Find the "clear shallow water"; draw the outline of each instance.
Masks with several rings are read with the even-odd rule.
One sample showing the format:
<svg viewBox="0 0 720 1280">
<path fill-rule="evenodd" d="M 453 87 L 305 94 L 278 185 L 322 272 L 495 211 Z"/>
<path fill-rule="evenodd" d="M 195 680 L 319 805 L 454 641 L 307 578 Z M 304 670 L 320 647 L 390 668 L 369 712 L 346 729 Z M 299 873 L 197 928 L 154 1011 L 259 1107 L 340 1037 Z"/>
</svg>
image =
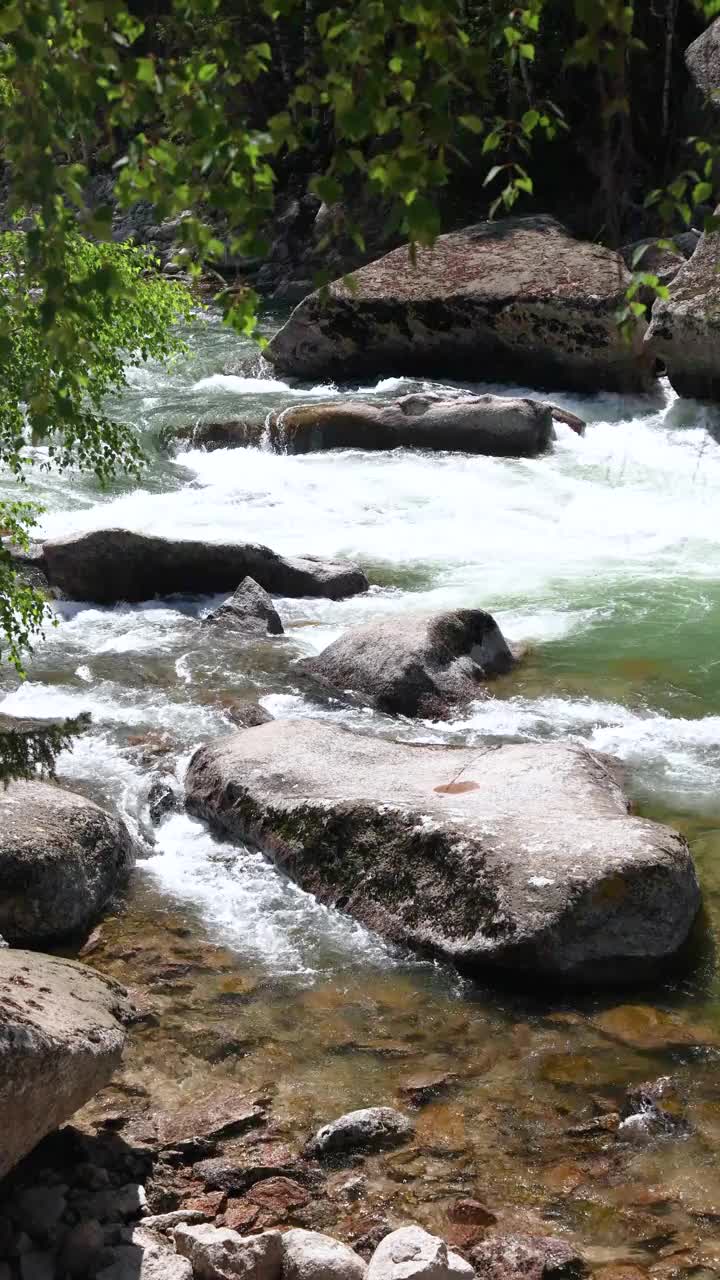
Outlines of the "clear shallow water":
<svg viewBox="0 0 720 1280">
<path fill-rule="evenodd" d="M 545 1004 L 469 987 L 443 970 L 396 953 L 348 919 L 325 909 L 277 875 L 258 855 L 229 846 L 183 815 L 171 816 L 152 836 L 145 813 L 147 787 L 159 769 L 179 779 L 196 744 L 231 731 L 234 705 L 259 699 L 275 716 L 318 715 L 342 719 L 355 730 L 432 744 L 572 737 L 624 761 L 631 793 L 643 811 L 678 822 L 689 835 L 702 873 L 712 935 L 720 919 L 720 659 L 717 642 L 720 595 L 720 414 L 674 397 L 665 385 L 652 397 L 551 397 L 589 420 L 584 440 L 560 425 L 553 453 L 536 461 L 498 460 L 447 454 L 342 452 L 286 458 L 260 449 L 169 454 L 159 443 L 199 421 L 263 415 L 293 399 L 338 394 L 334 387 L 292 387 L 263 369 L 255 354 L 212 322 L 191 333 L 191 354 L 170 371 L 135 369 L 117 410 L 143 434 L 153 461 L 140 486 L 120 481 L 103 495 L 85 478 L 39 477 L 46 535 L 113 524 L 175 536 L 259 540 L 280 551 L 353 556 L 364 565 L 374 585 L 368 596 L 344 602 L 279 600 L 287 637 L 244 647 L 200 632 L 199 619 L 217 600 L 175 599 L 113 609 L 63 603 L 21 686 L 4 673 L 0 709 L 49 716 L 92 711 L 93 729 L 61 762 L 61 777 L 120 809 L 146 845 L 129 910 L 108 921 L 93 962 L 141 985 L 185 929 L 202 948 L 214 948 L 249 999 L 229 1015 L 210 979 L 157 995 L 163 1017 L 134 1041 L 128 1069 L 166 1100 L 195 1087 L 210 1069 L 202 1045 L 241 1030 L 251 1048 L 213 1060 L 212 1069 L 263 1086 L 272 1077 L 280 1113 L 297 1129 L 360 1103 L 392 1101 L 409 1070 L 462 1068 L 463 1082 L 450 1099 L 424 1110 L 422 1125 L 451 1151 L 442 1178 L 483 1194 L 481 1166 L 498 1170 L 492 1193 L 549 1230 L 566 1230 L 596 1249 L 639 1250 L 642 1264 L 662 1269 L 652 1230 L 654 1219 L 702 1267 L 719 1204 L 717 1048 L 644 1047 L 602 1036 L 591 1020 L 608 997 L 562 1005 L 567 1023 L 553 1023 L 554 992 Z M 293 677 L 293 662 L 363 619 L 404 610 L 461 606 L 491 608 L 509 639 L 528 647 L 523 667 L 452 723 L 414 723 L 307 703 Z M 565 1133 L 571 1120 L 587 1118 L 601 1093 L 607 1105 L 619 1105 L 628 1082 L 678 1072 L 699 1121 L 694 1136 L 636 1152 L 607 1135 L 590 1149 Z M 642 993 L 689 1025 L 699 1019 L 720 1036 L 720 1004 L 714 957 L 709 949 L 701 969 L 660 991 Z M 428 1171 L 408 1173 L 397 1209 L 442 1228 L 441 1197 Z M 660 1209 L 621 1202 L 621 1188 L 658 1181 L 667 1193 Z M 351 393 L 389 398 L 418 384 L 387 378 Z"/>
</svg>

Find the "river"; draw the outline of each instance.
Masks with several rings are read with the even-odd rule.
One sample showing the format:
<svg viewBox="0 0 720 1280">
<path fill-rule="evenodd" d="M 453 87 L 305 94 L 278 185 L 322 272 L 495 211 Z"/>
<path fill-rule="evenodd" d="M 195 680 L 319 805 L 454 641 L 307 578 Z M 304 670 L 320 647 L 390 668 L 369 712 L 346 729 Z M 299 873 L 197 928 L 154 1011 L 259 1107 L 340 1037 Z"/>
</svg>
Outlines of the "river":
<svg viewBox="0 0 720 1280">
<path fill-rule="evenodd" d="M 147 835 L 144 807 L 149 775 L 159 766 L 181 775 L 195 745 L 230 731 L 233 704 L 258 699 L 275 716 L 326 715 L 358 731 L 435 744 L 571 737 L 621 759 L 637 811 L 675 823 L 688 835 L 703 879 L 708 932 L 697 967 L 662 988 L 626 994 L 534 997 L 468 984 L 443 968 L 399 953 L 283 880 L 258 854 L 222 843 L 182 813 L 167 817 L 139 863 L 127 907 L 105 921 L 91 963 L 149 992 L 158 1017 L 133 1036 L 125 1075 L 166 1106 L 218 1076 L 271 1092 L 278 1127 L 295 1137 L 353 1106 L 397 1102 L 407 1079 L 423 1072 L 452 1074 L 441 1096 L 418 1112 L 419 1147 L 373 1164 L 362 1211 L 416 1219 L 447 1235 L 446 1204 L 459 1193 L 483 1198 L 512 1224 L 577 1239 L 595 1266 L 624 1262 L 667 1277 L 720 1264 L 720 992 L 712 943 L 720 925 L 720 519 L 720 412 L 678 400 L 664 382 L 653 397 L 555 395 L 551 399 L 588 420 L 584 439 L 560 424 L 552 454 L 534 460 L 503 460 L 452 454 L 342 452 L 291 457 L 258 449 L 166 452 L 158 443 L 196 421 L 259 415 L 291 401 L 333 395 L 333 387 L 290 387 L 260 365 L 252 350 L 211 318 L 189 331 L 189 353 L 171 369 L 135 368 L 115 411 L 140 430 L 153 460 L 140 485 L 120 480 L 104 494 L 88 478 L 38 475 L 33 490 L 47 506 L 41 526 L 47 535 L 112 525 L 176 536 L 262 541 L 279 552 L 350 556 L 363 564 L 373 586 L 369 595 L 343 602 L 284 600 L 277 603 L 288 635 L 239 650 L 230 637 L 200 631 L 198 618 L 218 600 L 179 598 L 108 608 L 62 602 L 20 685 L 8 670 L 0 678 L 0 711 L 47 716 L 92 712 L 92 730 L 60 759 L 60 779 L 119 809 L 136 832 Z M 362 620 L 411 608 L 489 608 L 510 640 L 528 647 L 522 666 L 459 719 L 446 724 L 399 722 L 366 711 L 319 708 L 305 701 L 293 677 L 293 662 Z M 581 1135 L 569 1131 L 621 1106 L 627 1086 L 671 1073 L 682 1095 L 688 1130 L 638 1146 L 602 1129 Z M 388 378 L 350 393 L 390 399 L 421 384 Z M 475 389 L 532 394 L 532 388 L 467 383 Z"/>
</svg>

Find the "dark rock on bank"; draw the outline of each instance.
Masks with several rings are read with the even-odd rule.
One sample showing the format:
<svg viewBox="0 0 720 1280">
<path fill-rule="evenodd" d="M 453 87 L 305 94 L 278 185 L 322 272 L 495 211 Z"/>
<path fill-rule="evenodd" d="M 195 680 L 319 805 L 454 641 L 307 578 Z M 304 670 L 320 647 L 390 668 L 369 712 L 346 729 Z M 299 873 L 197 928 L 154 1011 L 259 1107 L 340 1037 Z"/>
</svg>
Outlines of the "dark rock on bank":
<svg viewBox="0 0 720 1280">
<path fill-rule="evenodd" d="M 535 456 L 548 448 L 554 437 L 551 407 L 531 399 L 512 399 L 489 395 L 450 399 L 431 393 L 405 395 L 390 405 L 355 400 L 290 406 L 269 416 L 268 437 L 273 445 L 290 453 L 304 453 L 321 450 L 354 448 L 369 450 L 386 450 L 401 447 L 459 451 L 497 456 Z"/>
<path fill-rule="evenodd" d="M 481 223 L 438 238 L 433 248 L 419 251 L 414 265 L 406 245 L 355 271 L 353 289 L 338 278 L 325 293 L 315 292 L 301 302 L 264 352 L 279 372 L 305 378 L 332 377 L 344 379 L 383 373 L 457 376 L 465 380 L 506 380 L 540 386 L 587 390 L 642 390 L 652 383 L 652 361 L 642 347 L 643 323 L 639 321 L 633 343 L 628 344 L 618 332 L 616 315 L 630 277 L 621 255 L 600 245 L 575 240 L 553 218 L 540 216 Z"/>
<path fill-rule="evenodd" d="M 376 708 L 389 713 L 412 716 L 441 717 L 448 715 L 452 707 L 468 703 L 481 694 L 483 682 L 512 669 L 515 659 L 494 619 L 483 610 L 457 610 L 428 616 L 405 615 L 374 622 L 352 629 L 341 636 L 316 657 L 302 661 L 297 668 L 324 687 L 340 693 L 351 689 L 365 695 Z"/>
<path fill-rule="evenodd" d="M 2 949 L 0 953 L 0 1116 L 0 1179 L 47 1134 L 62 1124 L 108 1082 L 120 1062 L 124 1039 L 123 1023 L 131 1013 L 122 988 L 87 967 L 66 960 L 20 950 Z"/>
<path fill-rule="evenodd" d="M 191 760 L 186 782 L 187 807 L 226 835 L 256 844 L 288 875 L 324 903 L 344 910 L 389 939 L 444 957 L 473 972 L 493 967 L 523 975 L 531 983 L 548 976 L 569 982 L 630 982 L 662 972 L 684 944 L 701 903 L 698 882 L 686 842 L 670 828 L 628 815 L 626 799 L 606 760 L 580 746 L 560 743 L 523 744 L 460 750 L 411 746 L 357 735 L 323 722 L 285 720 L 245 731 L 200 749 Z"/>
<path fill-rule="evenodd" d="M 288 558 L 278 555 L 265 546 L 250 543 L 222 544 L 185 540 L 175 540 L 119 529 L 104 529 L 50 541 L 43 545 L 48 578 L 71 598 L 109 604 L 121 601 L 138 601 L 175 593 L 208 594 L 232 590 L 248 575 L 269 593 L 292 597 L 312 596 L 338 599 L 365 591 L 369 585 L 363 571 L 351 562 L 327 560 L 311 556 Z"/>
<path fill-rule="evenodd" d="M 34 945 L 67 936 L 90 925 L 125 880 L 134 860 L 133 842 L 124 824 L 84 797 L 49 783 L 21 780 L 0 789 L 0 932 L 11 944 Z"/>
<path fill-rule="evenodd" d="M 227 629 L 258 635 L 268 634 L 273 635 L 283 634 L 284 629 L 279 615 L 268 593 L 252 578 L 246 577 L 228 601 L 208 615 L 204 620 L 204 625 L 221 626 Z"/>
<path fill-rule="evenodd" d="M 652 307 L 651 322 L 646 337 L 647 349 L 666 366 L 668 377 L 675 391 L 681 396 L 712 400 L 720 400 L 720 236 L 720 232 L 704 233 L 693 256 L 686 262 L 673 281 L 668 300 L 657 299 Z"/>
<path fill-rule="evenodd" d="M 358 1151 L 376 1151 L 389 1149 L 407 1142 L 414 1134 L 414 1126 L 411 1120 L 391 1107 L 371 1107 L 348 1113 L 320 1128 L 307 1145 L 306 1151 L 308 1155 L 320 1158 Z"/>
</svg>

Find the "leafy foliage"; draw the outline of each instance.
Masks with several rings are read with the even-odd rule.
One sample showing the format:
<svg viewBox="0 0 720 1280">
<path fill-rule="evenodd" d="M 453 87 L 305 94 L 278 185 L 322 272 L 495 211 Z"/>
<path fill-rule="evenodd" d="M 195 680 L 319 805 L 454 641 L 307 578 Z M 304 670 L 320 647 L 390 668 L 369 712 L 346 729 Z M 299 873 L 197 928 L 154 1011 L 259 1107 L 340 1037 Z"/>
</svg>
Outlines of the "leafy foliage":
<svg viewBox="0 0 720 1280">
<path fill-rule="evenodd" d="M 187 314 L 188 299 L 174 286 L 146 274 L 151 265 L 137 250 L 111 244 L 112 204 L 96 205 L 89 195 L 89 174 L 113 167 L 112 201 L 127 210 L 140 200 L 152 203 L 158 220 L 178 216 L 182 260 L 195 273 L 226 256 L 262 253 L 276 188 L 292 181 L 330 206 L 362 192 L 379 201 L 387 215 L 386 233 L 429 245 L 441 228 L 443 194 L 457 177 L 489 202 L 490 216 L 534 195 L 533 150 L 547 158 L 563 139 L 569 148 L 578 129 L 556 98 L 564 82 L 578 85 L 583 139 L 592 137 L 607 238 L 619 225 L 633 153 L 632 73 L 641 59 L 652 65 L 641 31 L 664 29 L 665 53 L 672 52 L 674 6 L 637 6 L 628 0 L 361 0 L 352 7 L 323 0 L 161 0 L 141 5 L 125 0 L 5 0 L 0 6 L 0 142 L 9 185 L 7 207 L 25 230 L 0 235 L 0 462 L 22 482 L 42 443 L 41 465 L 83 467 L 105 482 L 117 468 L 136 469 L 142 462 L 136 438 L 103 411 L 107 394 L 122 385 L 125 361 L 172 354 L 171 323 Z M 20 669 L 22 651 L 42 626 L 44 610 L 39 594 L 17 582 L 8 549 L 0 551 L 0 630 L 6 637 L 6 655 Z M 712 198 L 715 144 L 696 141 L 694 165 L 650 194 L 662 219 L 687 221 L 694 206 Z M 242 333 L 254 334 L 257 296 L 248 288 L 218 294 L 227 321 Z M 13 543 L 25 545 L 36 513 L 23 502 L 0 505 L 0 523 Z M 629 291 L 623 321 L 631 329 L 643 316 L 648 291 L 661 291 L 656 278 L 639 271 Z M 362 253 L 364 228 L 349 215 L 346 226 Z M 715 17 L 720 0 L 696 0 L 697 13 Z"/>
<path fill-rule="evenodd" d="M 180 347 L 172 325 L 190 315 L 190 296 L 181 285 L 163 280 L 152 273 L 153 260 L 133 246 L 95 244 L 82 237 L 74 226 L 62 226 L 62 251 L 55 268 L 69 306 L 51 298 L 46 274 L 39 266 L 33 240 L 42 238 L 40 226 L 30 233 L 8 232 L 0 235 L 0 460 L 22 486 L 31 467 L 92 470 L 103 484 L 119 469 L 138 473 L 144 459 L 134 430 L 109 418 L 103 408 L 107 395 L 125 384 L 127 367 L 149 358 L 167 359 Z M 42 629 L 47 613 L 45 601 L 38 589 L 20 582 L 7 544 L 0 549 L 0 633 L 5 638 L 5 654 L 20 672 L 23 651 Z M 27 551 L 30 532 L 39 511 L 28 501 L 0 502 L 0 528 L 8 545 Z"/>
</svg>

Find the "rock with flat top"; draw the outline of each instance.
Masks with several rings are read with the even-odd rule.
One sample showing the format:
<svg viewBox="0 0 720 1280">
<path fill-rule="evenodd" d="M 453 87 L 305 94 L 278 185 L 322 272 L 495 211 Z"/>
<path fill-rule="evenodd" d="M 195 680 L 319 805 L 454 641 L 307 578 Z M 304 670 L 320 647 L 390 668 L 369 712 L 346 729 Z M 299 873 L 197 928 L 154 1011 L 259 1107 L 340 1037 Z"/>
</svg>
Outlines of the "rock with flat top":
<svg viewBox="0 0 720 1280">
<path fill-rule="evenodd" d="M 348 1113 L 321 1127 L 307 1145 L 307 1154 L 320 1158 L 358 1151 L 378 1151 L 398 1146 L 409 1140 L 414 1135 L 414 1126 L 411 1120 L 400 1112 L 390 1107 L 370 1107 Z"/>
<path fill-rule="evenodd" d="M 417 1226 L 408 1226 L 392 1232 L 383 1239 L 373 1255 L 368 1268 L 367 1280 L 475 1280 L 472 1266 L 461 1257 L 449 1249 L 446 1242 Z"/>
<path fill-rule="evenodd" d="M 303 299 L 263 353 L 280 373 L 309 379 L 326 378 L 341 380 L 380 375 L 449 376 L 468 381 L 505 381 L 533 387 L 558 387 L 583 391 L 648 389 L 653 379 L 653 359 L 642 349 L 643 321 L 639 320 L 629 343 L 619 331 L 616 316 L 631 278 L 620 254 L 601 245 L 577 240 L 552 217 L 535 216 L 480 223 L 437 238 L 432 248 L 415 250 L 415 261 L 406 245 L 355 271 L 349 284 L 342 278 Z"/>
<path fill-rule="evenodd" d="M 48 541 L 43 546 L 45 570 L 52 585 L 60 587 L 69 598 L 107 604 L 138 601 L 179 593 L 210 594 L 233 590 L 248 575 L 267 592 L 286 597 L 321 597 L 337 599 L 365 592 L 369 582 L 360 568 L 349 561 L 324 559 L 312 556 L 282 557 L 263 545 L 248 543 L 225 544 L 167 538 L 121 529 L 103 529 Z"/>
<path fill-rule="evenodd" d="M 438 718 L 447 717 L 453 709 L 481 696 L 486 681 L 511 670 L 516 660 L 493 617 L 481 609 L 463 609 L 427 615 L 403 614 L 349 629 L 317 656 L 300 662 L 295 668 L 338 695 L 350 691 L 363 695 L 379 710 L 392 714 Z"/>
<path fill-rule="evenodd" d="M 193 1268 L 188 1260 L 178 1255 L 165 1239 L 142 1225 L 133 1229 L 128 1243 L 116 1246 L 112 1251 L 112 1261 L 97 1273 L 97 1280 L 193 1280 Z"/>
<path fill-rule="evenodd" d="M 134 845 L 124 824 L 85 797 L 49 782 L 17 781 L 0 789 L 0 932 L 12 945 L 37 945 L 67 937 L 91 925 L 114 894 L 124 884 L 134 861 Z"/>
<path fill-rule="evenodd" d="M 181 1225 L 173 1231 L 177 1253 L 190 1262 L 195 1280 L 230 1280 L 236 1276 L 241 1280 L 280 1280 L 283 1273 L 283 1258 L 282 1237 L 278 1231 L 266 1231 L 253 1236 L 243 1237 L 233 1230 L 206 1225 Z"/>
<path fill-rule="evenodd" d="M 317 719 L 277 721 L 230 736 L 200 749 L 192 759 L 186 779 L 186 806 L 224 835 L 258 846 L 285 873 L 325 904 L 340 908 L 392 941 L 443 957 L 471 973 L 493 968 L 522 975 L 530 985 L 549 976 L 568 983 L 631 982 L 665 972 L 683 948 L 700 906 L 699 884 L 686 841 L 670 827 L 628 815 L 628 803 L 610 762 L 577 743 L 552 742 L 457 749 L 411 745 L 357 734 Z"/>
<path fill-rule="evenodd" d="M 332 449 L 388 450 L 400 447 L 455 451 L 505 457 L 535 456 L 548 449 L 554 437 L 552 408 L 533 399 L 507 398 L 491 395 L 458 397 L 451 399 L 429 392 L 409 394 L 390 404 L 375 403 L 356 400 L 291 406 L 271 414 L 268 420 L 268 440 L 279 450 L 293 454 Z"/>
<path fill-rule="evenodd" d="M 364 1260 L 348 1246 L 322 1233 L 295 1228 L 284 1233 L 282 1237 L 283 1263 L 282 1274 L 283 1280 L 364 1280 L 368 1269 Z"/>
<path fill-rule="evenodd" d="M 125 1036 L 124 1025 L 132 1013 L 122 987 L 83 965 L 71 961 L 7 947 L 0 951 L 0 1116 L 0 1179 L 42 1139 L 61 1125 L 108 1083 L 120 1063 Z"/>
</svg>

